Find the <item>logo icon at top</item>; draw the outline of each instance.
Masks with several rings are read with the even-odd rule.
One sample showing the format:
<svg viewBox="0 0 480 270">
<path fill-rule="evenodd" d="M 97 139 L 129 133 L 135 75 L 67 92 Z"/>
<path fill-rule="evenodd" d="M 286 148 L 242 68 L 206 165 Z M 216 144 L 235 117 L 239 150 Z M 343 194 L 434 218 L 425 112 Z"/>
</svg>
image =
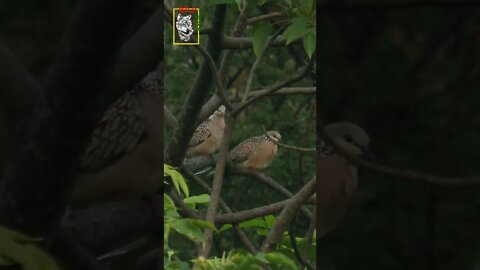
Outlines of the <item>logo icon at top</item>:
<svg viewBox="0 0 480 270">
<path fill-rule="evenodd" d="M 173 20 L 173 33 L 172 33 L 174 45 L 200 45 L 199 16 L 200 13 L 199 8 L 189 7 L 181 7 L 179 8 L 174 8 L 172 16 Z"/>
</svg>

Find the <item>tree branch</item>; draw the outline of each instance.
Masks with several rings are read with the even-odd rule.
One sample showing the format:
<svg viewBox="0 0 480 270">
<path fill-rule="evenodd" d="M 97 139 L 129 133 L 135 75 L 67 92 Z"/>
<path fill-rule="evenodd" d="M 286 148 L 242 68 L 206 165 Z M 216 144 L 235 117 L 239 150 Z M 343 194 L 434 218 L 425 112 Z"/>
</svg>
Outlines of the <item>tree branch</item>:
<svg viewBox="0 0 480 270">
<path fill-rule="evenodd" d="M 292 198 L 293 194 L 277 182 L 268 176 L 260 172 L 241 168 L 235 168 L 235 172 L 240 175 L 248 176 L 253 177 L 266 185 L 278 193 L 287 198 Z M 304 215 L 310 219 L 313 217 L 311 213 L 308 209 L 304 208 L 300 209 L 300 210 Z M 311 199 L 311 203 L 315 203 L 313 199 Z"/>
<path fill-rule="evenodd" d="M 279 12 L 274 12 L 266 14 L 265 14 L 250 18 L 247 20 L 247 24 L 252 24 L 256 23 L 260 21 L 269 20 L 274 18 L 283 17 L 284 15 L 283 13 Z"/>
<path fill-rule="evenodd" d="M 234 110 L 232 111 L 232 115 L 235 116 L 239 113 L 244 109 L 257 101 L 263 97 L 271 94 L 286 86 L 287 86 L 299 80 L 305 76 L 308 72 L 312 64 L 310 61 L 309 65 L 306 66 L 296 73 L 290 76 L 285 80 L 281 82 L 272 85 L 266 88 L 264 92 L 253 97 L 243 102 L 236 106 Z"/>
<path fill-rule="evenodd" d="M 275 144 L 284 148 L 291 150 L 293 150 L 301 152 L 315 152 L 316 150 L 316 148 L 315 147 L 311 148 L 307 148 L 295 146 L 293 146 L 281 143 L 275 140 L 266 133 L 264 134 Z"/>
<path fill-rule="evenodd" d="M 262 245 L 261 252 L 267 252 L 272 251 L 280 241 L 283 234 L 287 229 L 289 225 L 293 219 L 295 215 L 300 208 L 311 196 L 315 191 L 316 185 L 316 181 L 315 177 L 310 181 L 296 194 L 292 197 L 281 213 L 278 217 L 274 225 L 271 229 L 268 235 L 264 241 Z"/>
<path fill-rule="evenodd" d="M 217 88 L 217 92 L 221 98 L 227 110 L 231 110 L 232 109 L 232 105 L 226 94 L 226 91 L 224 87 L 224 83 L 219 73 L 216 65 L 215 62 L 210 54 L 203 47 L 199 46 L 195 46 L 202 54 L 204 56 L 206 61 L 209 65 L 212 71 L 216 84 Z"/>
<path fill-rule="evenodd" d="M 226 123 L 225 127 L 222 141 L 219 152 L 218 160 L 215 167 L 215 173 L 212 186 L 211 199 L 207 210 L 206 221 L 214 224 L 222 186 L 223 182 L 224 175 L 226 163 L 227 153 L 228 155 L 230 141 L 233 134 L 233 130 L 235 122 L 235 118 L 230 118 L 228 112 L 225 116 Z M 213 231 L 209 229 L 205 229 L 204 234 L 205 243 L 199 255 L 204 258 L 208 258 L 211 248 L 213 235 Z"/>
<path fill-rule="evenodd" d="M 249 72 L 249 74 L 247 78 L 247 82 L 246 84 L 245 91 L 241 100 L 242 102 L 246 101 L 249 94 L 250 93 L 254 75 L 257 68 L 266 51 L 272 43 L 275 38 L 278 37 L 283 29 L 284 28 L 280 28 L 280 29 L 276 31 L 276 33 L 267 39 L 267 41 L 262 48 L 260 53 L 259 54 L 256 58 Z"/>
<path fill-rule="evenodd" d="M 303 95 L 316 94 L 316 87 L 284 87 L 273 93 L 271 94 L 274 95 Z M 253 97 L 258 95 L 265 94 L 266 90 L 257 90 L 250 93 L 249 92 L 249 97 Z"/>
<path fill-rule="evenodd" d="M 257 252 L 255 247 L 248 238 L 245 233 L 240 227 L 239 224 L 233 224 L 233 226 L 236 232 L 240 239 L 244 244 L 247 249 L 253 254 Z M 183 166 L 183 171 L 186 175 L 188 177 L 192 179 L 198 184 L 207 192 L 211 193 L 212 189 L 200 178 L 193 174 L 188 168 L 184 167 Z M 232 214 L 233 212 L 230 207 L 226 204 L 224 200 L 220 198 L 219 201 L 220 205 L 228 214 Z"/>
</svg>

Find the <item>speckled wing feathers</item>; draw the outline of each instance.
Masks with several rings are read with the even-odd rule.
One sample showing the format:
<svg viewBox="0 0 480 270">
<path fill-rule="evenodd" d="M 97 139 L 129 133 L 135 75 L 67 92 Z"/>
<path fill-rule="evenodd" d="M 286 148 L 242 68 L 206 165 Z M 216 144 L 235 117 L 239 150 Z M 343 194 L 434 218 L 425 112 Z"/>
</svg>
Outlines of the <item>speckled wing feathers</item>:
<svg viewBox="0 0 480 270">
<path fill-rule="evenodd" d="M 211 136 L 211 131 L 209 127 L 209 126 L 214 120 L 214 118 L 210 117 L 199 125 L 192 136 L 188 146 L 191 147 L 197 146 L 206 140 Z"/>
<path fill-rule="evenodd" d="M 85 170 L 97 170 L 115 161 L 116 159 L 129 152 L 147 135 L 147 124 L 140 107 L 140 102 L 138 96 L 143 91 L 147 91 L 156 94 L 161 94 L 162 83 L 161 78 L 162 67 L 160 64 L 156 70 L 146 75 L 142 81 L 135 85 L 134 89 L 127 92 L 117 100 L 109 106 L 94 130 L 90 143 L 80 161 L 80 169 Z"/>
<path fill-rule="evenodd" d="M 146 131 L 146 124 L 140 114 L 139 102 L 134 91 L 129 91 L 114 103 L 110 105 L 100 121 L 94 130 L 91 141 L 86 151 L 81 160 L 80 168 L 84 170 L 96 170 L 112 162 L 118 157 L 131 151 L 138 143 Z"/>
<path fill-rule="evenodd" d="M 229 152 L 228 157 L 230 159 L 235 162 L 239 163 L 244 161 L 247 160 L 252 153 L 255 149 L 256 144 L 268 139 L 264 136 L 256 136 L 258 137 L 254 137 L 247 139 L 235 147 Z"/>
</svg>

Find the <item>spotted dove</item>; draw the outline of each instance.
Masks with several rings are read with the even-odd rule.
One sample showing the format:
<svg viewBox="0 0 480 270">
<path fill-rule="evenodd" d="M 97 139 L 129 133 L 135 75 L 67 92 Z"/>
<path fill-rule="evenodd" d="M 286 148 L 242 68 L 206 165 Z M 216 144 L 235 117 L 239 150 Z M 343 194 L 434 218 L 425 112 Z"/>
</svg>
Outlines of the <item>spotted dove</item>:
<svg viewBox="0 0 480 270">
<path fill-rule="evenodd" d="M 317 189 L 316 193 L 317 217 L 317 233 L 319 237 L 323 236 L 337 225 L 344 215 L 350 204 L 355 191 L 357 187 L 357 169 L 342 156 L 335 151 L 331 146 L 322 141 L 319 145 L 317 160 Z M 335 123 L 326 126 L 325 131 L 338 145 L 344 151 L 352 155 L 370 154 L 367 148 L 369 141 L 369 137 L 362 128 L 355 124 L 347 122 Z"/>
<path fill-rule="evenodd" d="M 229 151 L 228 158 L 241 167 L 252 169 L 257 169 L 262 170 L 269 166 L 272 162 L 277 152 L 277 146 L 273 141 L 277 142 L 281 139 L 281 135 L 276 131 L 269 131 L 265 134 L 260 136 L 254 137 L 247 139 Z"/>
<path fill-rule="evenodd" d="M 80 161 L 79 174 L 75 181 L 70 198 L 72 204 L 87 204 L 109 198 L 145 194 L 152 192 L 159 188 L 162 182 L 162 156 L 163 146 L 162 105 L 161 90 L 163 86 L 162 79 L 161 63 L 155 71 L 151 72 L 131 90 L 126 93 L 109 106 L 94 129 L 90 142 Z"/>
<path fill-rule="evenodd" d="M 207 119 L 198 126 L 193 135 L 189 143 L 186 155 L 189 157 L 212 154 L 216 152 L 219 148 L 222 140 L 225 126 L 224 116 L 225 110 L 225 106 L 222 105 Z"/>
</svg>

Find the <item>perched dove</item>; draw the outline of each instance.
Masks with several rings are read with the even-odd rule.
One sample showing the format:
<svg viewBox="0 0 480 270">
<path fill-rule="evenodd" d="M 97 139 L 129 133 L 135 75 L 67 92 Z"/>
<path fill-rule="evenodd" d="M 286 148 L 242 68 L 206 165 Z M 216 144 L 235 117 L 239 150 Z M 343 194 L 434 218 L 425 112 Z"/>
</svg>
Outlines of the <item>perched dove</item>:
<svg viewBox="0 0 480 270">
<path fill-rule="evenodd" d="M 269 166 L 272 162 L 277 152 L 277 145 L 273 142 L 277 142 L 281 139 L 281 135 L 276 131 L 269 131 L 265 134 L 260 136 L 250 138 L 244 141 L 232 149 L 228 154 L 228 158 L 237 164 L 241 167 L 253 169 L 264 169 Z"/>
<path fill-rule="evenodd" d="M 350 204 L 357 186 L 357 171 L 356 167 L 352 165 L 342 156 L 334 151 L 331 146 L 322 141 L 319 145 L 317 160 L 317 189 L 316 193 L 317 217 L 317 232 L 319 236 L 323 236 L 334 227 L 337 225 L 344 215 Z M 324 129 L 343 150 L 352 155 L 360 155 L 364 154 L 371 158 L 371 154 L 367 147 L 369 143 L 369 137 L 362 128 L 355 124 L 347 122 L 341 122 L 328 125 Z"/>
<path fill-rule="evenodd" d="M 225 110 L 225 106 L 221 105 L 212 115 L 198 126 L 193 135 L 189 143 L 189 146 L 186 153 L 187 157 L 191 157 L 195 156 L 212 154 L 216 152 L 219 148 L 222 142 L 225 125 L 224 116 Z"/>
<path fill-rule="evenodd" d="M 130 91 L 126 93 L 109 106 L 94 130 L 90 143 L 80 161 L 79 173 L 74 183 L 70 196 L 70 203 L 78 205 L 82 205 L 119 196 L 141 195 L 150 193 L 156 190 L 161 186 L 163 179 L 162 173 L 163 155 L 163 122 L 161 90 L 163 86 L 161 63 L 154 72 L 150 73 Z"/>
</svg>

